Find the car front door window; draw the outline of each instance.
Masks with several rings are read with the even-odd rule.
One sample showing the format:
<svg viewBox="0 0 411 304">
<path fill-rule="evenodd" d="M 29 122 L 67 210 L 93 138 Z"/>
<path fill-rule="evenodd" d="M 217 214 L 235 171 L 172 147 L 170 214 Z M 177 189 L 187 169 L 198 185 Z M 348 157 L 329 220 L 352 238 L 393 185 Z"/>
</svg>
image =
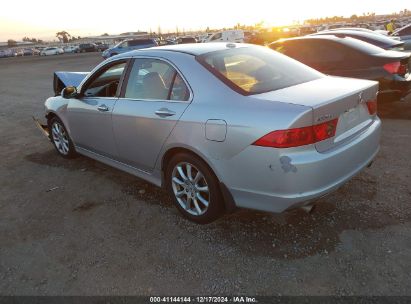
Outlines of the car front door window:
<svg viewBox="0 0 411 304">
<path fill-rule="evenodd" d="M 91 82 L 84 91 L 84 97 L 115 97 L 121 77 L 124 71 L 125 65 L 126 67 L 126 62 L 121 62 L 121 63 L 113 65 L 107 69 L 103 71 L 100 75 Z"/>
</svg>

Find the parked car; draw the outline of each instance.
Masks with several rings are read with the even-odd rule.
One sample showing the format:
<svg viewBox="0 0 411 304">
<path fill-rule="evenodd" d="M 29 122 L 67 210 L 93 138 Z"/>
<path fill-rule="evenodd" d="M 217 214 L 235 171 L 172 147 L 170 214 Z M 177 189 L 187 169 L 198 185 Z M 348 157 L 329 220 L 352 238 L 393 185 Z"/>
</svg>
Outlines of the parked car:
<svg viewBox="0 0 411 304">
<path fill-rule="evenodd" d="M 310 34 L 315 33 L 317 32 L 315 28 L 316 27 L 308 26 L 302 26 L 298 28 L 298 35 L 306 35 Z"/>
<path fill-rule="evenodd" d="M 13 56 L 13 51 L 9 49 L 3 49 L 5 50 L 0 50 L 0 58 L 13 57 L 14 55 Z"/>
<path fill-rule="evenodd" d="M 82 43 L 84 44 L 79 44 L 78 49 L 75 51 L 78 53 L 92 52 L 96 52 L 97 50 L 97 46 L 93 43 Z"/>
<path fill-rule="evenodd" d="M 392 35 L 392 37 L 399 37 L 402 42 L 404 43 L 404 49 L 407 50 L 411 50 L 411 24 L 409 24 L 407 25 L 394 31 Z"/>
<path fill-rule="evenodd" d="M 205 34 L 200 36 L 200 38 L 199 42 L 201 43 L 205 43 L 208 39 L 209 37 L 213 35 L 213 33 L 207 33 Z"/>
<path fill-rule="evenodd" d="M 313 68 L 326 74 L 340 76 L 367 79 L 379 81 L 379 95 L 378 99 L 380 102 L 391 101 L 395 101 L 409 94 L 411 89 L 410 60 L 410 54 L 405 52 L 387 51 L 383 49 L 362 41 L 348 37 L 343 38 L 331 35 L 320 35 L 318 36 L 307 36 L 280 40 L 271 44 L 271 48 L 295 59 Z"/>
<path fill-rule="evenodd" d="M 102 53 L 103 58 L 107 58 L 123 53 L 134 50 L 148 48 L 158 46 L 157 42 L 153 39 L 134 39 L 132 40 L 126 40 L 119 43 L 115 46 L 112 48 L 108 49 Z"/>
<path fill-rule="evenodd" d="M 372 30 L 365 28 L 357 28 L 354 27 L 350 28 L 343 28 L 331 29 L 328 31 L 333 31 L 333 32 L 337 31 L 346 30 L 353 31 L 357 31 L 364 32 L 372 34 L 377 34 L 385 36 L 389 36 L 389 38 L 396 40 L 400 40 L 399 37 L 390 36 L 388 35 L 388 31 L 384 30 Z"/>
<path fill-rule="evenodd" d="M 205 42 L 236 42 L 240 43 L 244 42 L 244 31 L 242 30 L 225 30 L 227 31 L 222 31 L 215 33 L 211 35 L 206 38 Z"/>
<path fill-rule="evenodd" d="M 309 36 L 330 35 L 335 35 L 341 37 L 349 37 L 364 41 L 386 50 L 395 50 L 400 51 L 404 50 L 404 43 L 400 41 L 389 38 L 380 34 L 354 30 L 330 30 L 326 31 L 322 31 Z"/>
<path fill-rule="evenodd" d="M 109 45 L 105 43 L 97 42 L 96 45 L 97 51 L 102 52 L 108 49 L 109 47 Z"/>
<path fill-rule="evenodd" d="M 24 55 L 23 50 L 21 49 L 14 49 L 14 56 L 16 57 L 20 57 Z"/>
<path fill-rule="evenodd" d="M 177 44 L 195 43 L 197 43 L 196 39 L 193 37 L 179 37 L 177 40 Z"/>
<path fill-rule="evenodd" d="M 34 52 L 32 48 L 24 48 L 23 51 L 23 56 L 33 56 L 34 54 Z"/>
<path fill-rule="evenodd" d="M 56 47 L 46 47 L 48 48 L 44 48 L 40 53 L 40 56 L 45 56 L 54 55 L 63 54 L 64 52 L 64 50 L 60 48 Z"/>
<path fill-rule="evenodd" d="M 32 49 L 33 55 L 40 55 L 40 50 L 38 48 L 34 48 Z"/>
<path fill-rule="evenodd" d="M 78 49 L 78 46 L 71 45 L 69 46 L 65 46 L 63 49 L 65 53 L 76 53 Z"/>
<path fill-rule="evenodd" d="M 161 45 L 174 45 L 178 43 L 175 40 L 171 39 L 166 39 L 164 40 L 160 40 L 158 44 Z"/>
<path fill-rule="evenodd" d="M 372 162 L 379 148 L 380 121 L 376 114 L 377 82 L 371 81 L 327 76 L 288 57 L 261 46 L 242 44 L 215 43 L 211 44 L 185 44 L 146 49 L 125 53 L 104 61 L 89 73 L 55 72 L 55 94 L 59 95 L 62 82 L 65 86 L 60 96 L 50 97 L 45 103 L 47 125 L 38 125 L 49 137 L 57 152 L 66 159 L 80 153 L 140 177 L 156 185 L 165 187 L 173 198 L 176 206 L 183 216 L 198 223 L 207 223 L 238 207 L 277 212 L 312 204 L 312 200 L 335 190 Z"/>
</svg>

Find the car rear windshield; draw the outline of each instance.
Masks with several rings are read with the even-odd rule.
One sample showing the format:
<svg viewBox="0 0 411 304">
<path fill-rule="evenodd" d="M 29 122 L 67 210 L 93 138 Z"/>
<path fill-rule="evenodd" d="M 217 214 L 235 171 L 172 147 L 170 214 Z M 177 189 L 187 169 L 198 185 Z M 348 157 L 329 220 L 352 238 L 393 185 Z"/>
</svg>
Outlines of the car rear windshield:
<svg viewBox="0 0 411 304">
<path fill-rule="evenodd" d="M 323 74 L 299 62 L 272 50 L 268 48 L 254 46 L 256 47 L 243 47 L 207 53 L 197 57 L 198 61 L 223 82 L 238 93 L 245 95 L 259 94 L 284 88 L 315 80 L 324 76 Z"/>
</svg>

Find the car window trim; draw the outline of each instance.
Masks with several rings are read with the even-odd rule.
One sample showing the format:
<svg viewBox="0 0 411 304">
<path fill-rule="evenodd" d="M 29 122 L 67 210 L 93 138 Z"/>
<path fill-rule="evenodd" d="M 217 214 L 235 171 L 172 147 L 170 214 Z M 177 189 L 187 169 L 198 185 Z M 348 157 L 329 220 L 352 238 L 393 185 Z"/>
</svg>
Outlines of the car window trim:
<svg viewBox="0 0 411 304">
<path fill-rule="evenodd" d="M 80 96 L 80 98 L 88 98 L 109 99 L 118 99 L 121 92 L 121 87 L 122 89 L 125 73 L 128 69 L 130 62 L 130 58 L 121 58 L 119 59 L 113 60 L 107 63 L 102 66 L 96 71 L 93 74 L 81 87 Z M 103 70 L 107 70 L 113 66 L 122 63 L 126 63 L 126 65 L 120 78 L 116 93 L 114 97 L 89 96 L 85 96 L 84 93 L 87 89 L 88 85 L 101 75 Z"/>
<path fill-rule="evenodd" d="M 157 56 L 151 56 L 143 55 L 145 56 L 138 55 L 130 58 L 129 65 L 130 66 L 127 71 L 127 74 L 123 81 L 124 87 L 122 84 L 122 89 L 119 98 L 124 99 L 135 101 L 143 101 L 160 102 L 183 103 L 191 103 L 194 97 L 193 91 L 192 91 L 191 87 L 181 71 L 176 67 L 176 65 L 169 60 L 163 57 Z M 173 79 L 171 87 L 172 89 L 177 73 L 178 73 L 183 80 L 190 94 L 190 95 L 187 101 L 182 100 L 160 99 L 143 99 L 129 98 L 125 97 L 125 92 L 126 88 L 132 68 L 136 59 L 154 59 L 166 62 L 168 64 L 175 69 L 176 73 L 175 77 Z"/>
<path fill-rule="evenodd" d="M 167 97 L 167 100 L 171 100 L 171 94 L 174 86 L 175 80 L 178 74 L 176 70 L 173 75 L 172 80 L 170 84 L 170 86 Z"/>
</svg>

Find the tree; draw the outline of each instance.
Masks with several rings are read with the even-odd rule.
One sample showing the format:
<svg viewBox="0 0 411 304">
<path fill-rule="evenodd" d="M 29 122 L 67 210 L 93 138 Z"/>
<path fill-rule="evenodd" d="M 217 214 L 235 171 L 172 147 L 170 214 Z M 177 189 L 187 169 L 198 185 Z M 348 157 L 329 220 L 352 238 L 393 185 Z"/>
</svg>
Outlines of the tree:
<svg viewBox="0 0 411 304">
<path fill-rule="evenodd" d="M 58 38 L 60 42 L 67 43 L 68 43 L 70 38 L 71 38 L 71 36 L 68 32 L 64 31 L 61 31 L 56 33 L 56 37 Z"/>
<path fill-rule="evenodd" d="M 17 42 L 15 40 L 9 39 L 7 42 L 8 47 L 13 47 L 17 46 Z"/>
<path fill-rule="evenodd" d="M 27 42 L 29 42 L 36 43 L 40 41 L 35 38 L 24 37 L 23 36 L 22 41 Z"/>
</svg>

